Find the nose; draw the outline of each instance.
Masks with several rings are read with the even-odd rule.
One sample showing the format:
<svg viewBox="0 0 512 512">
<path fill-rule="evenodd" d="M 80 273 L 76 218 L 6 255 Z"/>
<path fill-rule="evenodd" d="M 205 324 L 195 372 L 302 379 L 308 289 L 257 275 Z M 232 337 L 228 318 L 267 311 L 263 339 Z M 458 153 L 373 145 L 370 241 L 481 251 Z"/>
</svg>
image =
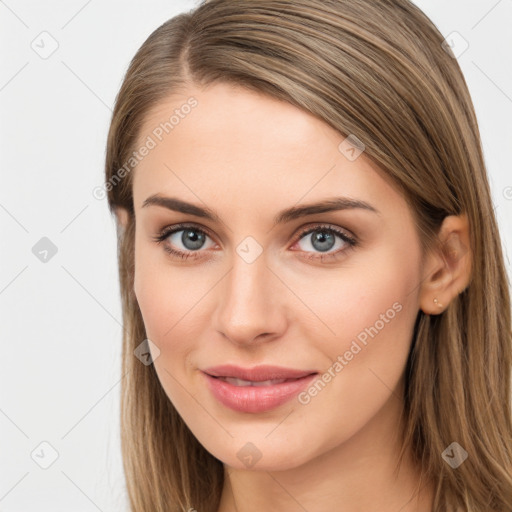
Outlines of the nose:
<svg viewBox="0 0 512 512">
<path fill-rule="evenodd" d="M 214 328 L 233 343 L 239 345 L 252 345 L 273 340 L 281 336 L 286 328 L 287 322 L 284 303 L 284 286 L 271 269 L 267 267 L 267 262 L 264 253 L 251 263 L 247 263 L 235 253 L 232 268 L 217 287 L 217 305 L 213 318 Z"/>
</svg>

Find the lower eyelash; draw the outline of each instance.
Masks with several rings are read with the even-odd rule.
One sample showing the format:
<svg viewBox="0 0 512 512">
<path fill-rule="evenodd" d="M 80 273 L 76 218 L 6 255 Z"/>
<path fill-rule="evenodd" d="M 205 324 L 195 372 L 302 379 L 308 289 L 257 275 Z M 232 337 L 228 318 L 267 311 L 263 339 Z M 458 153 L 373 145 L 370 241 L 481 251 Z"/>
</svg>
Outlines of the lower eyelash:
<svg viewBox="0 0 512 512">
<path fill-rule="evenodd" d="M 164 246 L 164 250 L 170 254 L 174 256 L 178 257 L 182 259 L 186 259 L 191 258 L 189 257 L 195 258 L 194 253 L 194 251 L 186 252 L 178 251 L 168 246 Z"/>
</svg>

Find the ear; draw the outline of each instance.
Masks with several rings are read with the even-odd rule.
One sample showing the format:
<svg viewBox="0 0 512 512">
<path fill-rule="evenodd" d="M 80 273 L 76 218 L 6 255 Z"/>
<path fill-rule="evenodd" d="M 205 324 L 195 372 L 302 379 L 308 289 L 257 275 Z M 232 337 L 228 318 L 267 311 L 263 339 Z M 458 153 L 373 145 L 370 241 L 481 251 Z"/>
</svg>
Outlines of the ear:
<svg viewBox="0 0 512 512">
<path fill-rule="evenodd" d="M 448 216 L 444 219 L 438 234 L 438 248 L 427 255 L 425 261 L 424 272 L 420 289 L 420 307 L 424 313 L 431 315 L 442 313 L 454 298 L 458 296 L 468 285 L 471 277 L 471 258 L 469 225 L 466 213 L 459 216 Z"/>
<path fill-rule="evenodd" d="M 128 212 L 125 208 L 121 207 L 116 207 L 115 210 L 115 214 L 117 222 L 117 225 L 124 231 L 128 223 L 128 220 L 129 216 Z"/>
</svg>

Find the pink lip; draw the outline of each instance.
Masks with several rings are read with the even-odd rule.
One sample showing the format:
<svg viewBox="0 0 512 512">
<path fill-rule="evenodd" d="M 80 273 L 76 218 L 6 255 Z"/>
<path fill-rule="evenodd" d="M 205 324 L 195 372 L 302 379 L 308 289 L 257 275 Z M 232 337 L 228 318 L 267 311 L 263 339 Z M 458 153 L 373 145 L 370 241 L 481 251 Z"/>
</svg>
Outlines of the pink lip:
<svg viewBox="0 0 512 512">
<path fill-rule="evenodd" d="M 248 369 L 227 365 L 219 367 L 210 368 L 202 372 L 212 393 L 217 400 L 225 406 L 238 412 L 259 413 L 278 407 L 292 398 L 311 382 L 318 372 L 295 370 L 277 367 L 265 366 Z M 233 377 L 256 382 L 278 379 L 290 379 L 282 383 L 257 387 L 253 386 L 237 386 L 224 381 L 217 377 Z"/>
</svg>

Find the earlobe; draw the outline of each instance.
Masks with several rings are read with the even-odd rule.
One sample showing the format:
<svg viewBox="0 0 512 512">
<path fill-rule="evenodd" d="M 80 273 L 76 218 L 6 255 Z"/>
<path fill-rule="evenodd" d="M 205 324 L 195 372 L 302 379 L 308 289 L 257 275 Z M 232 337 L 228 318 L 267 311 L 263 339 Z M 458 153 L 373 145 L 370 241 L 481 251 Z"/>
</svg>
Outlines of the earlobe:
<svg viewBox="0 0 512 512">
<path fill-rule="evenodd" d="M 420 307 L 425 314 L 441 314 L 448 306 L 469 284 L 471 276 L 470 228 L 466 213 L 459 216 L 446 216 L 439 231 L 438 240 L 439 244 L 438 249 L 427 256 L 420 294 Z"/>
</svg>

